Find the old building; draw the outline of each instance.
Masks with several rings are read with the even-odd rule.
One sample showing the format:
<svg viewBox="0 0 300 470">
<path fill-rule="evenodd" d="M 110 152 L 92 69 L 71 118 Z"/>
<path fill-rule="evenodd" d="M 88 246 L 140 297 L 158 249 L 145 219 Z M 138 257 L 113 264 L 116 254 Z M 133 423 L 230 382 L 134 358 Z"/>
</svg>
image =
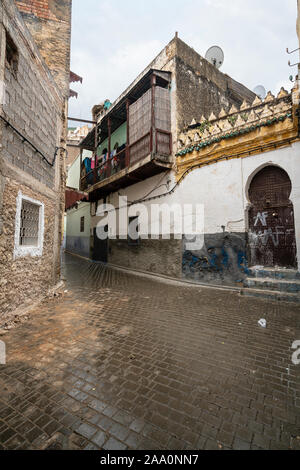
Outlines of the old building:
<svg viewBox="0 0 300 470">
<path fill-rule="evenodd" d="M 176 37 L 107 111 L 100 111 L 97 124 L 80 145 L 94 151 L 94 158 L 81 164 L 81 188 L 88 192 L 91 205 L 91 255 L 94 259 L 125 267 L 203 283 L 227 285 L 248 288 L 247 293 L 254 293 L 261 288 L 273 291 L 281 298 L 299 297 L 298 261 L 297 252 L 300 248 L 299 172 L 297 162 L 299 147 L 298 115 L 297 106 L 299 96 L 297 83 L 291 95 L 282 89 L 276 98 L 269 92 L 264 101 L 219 71 Z M 163 229 L 163 205 L 183 212 L 185 204 L 200 205 L 204 208 L 204 225 L 191 245 L 193 230 L 181 236 L 172 220 L 167 234 Z M 102 218 L 95 211 L 104 202 L 117 209 L 118 217 L 115 233 L 109 233 L 109 240 L 101 240 L 97 227 Z M 129 221 L 135 223 L 139 237 L 134 241 L 126 232 Z M 155 205 L 158 211 L 149 221 L 149 215 Z M 126 213 L 120 201 L 120 196 L 125 197 Z"/>
<path fill-rule="evenodd" d="M 59 1 L 20 1 L 2 0 L 0 7 L 0 79 L 2 94 L 0 109 L 0 250 L 1 276 L 0 303 L 1 321 L 18 308 L 22 309 L 44 294 L 60 280 L 60 249 L 62 233 L 62 219 L 64 208 L 66 135 L 67 123 L 67 105 L 69 96 L 71 11 L 71 0 Z"/>
<path fill-rule="evenodd" d="M 126 190 L 124 194 L 130 193 L 157 194 L 156 186 L 171 184 L 174 174 L 177 143 L 181 129 L 188 125 L 193 119 L 200 120 L 203 113 L 214 112 L 219 113 L 223 107 L 240 106 L 246 98 L 253 101 L 255 96 L 251 91 L 217 69 L 176 36 L 112 105 L 102 108 L 94 108 L 93 116 L 98 123 L 80 144 L 83 149 L 94 150 L 94 158 L 90 161 L 86 158 L 82 164 L 81 189 L 89 192 L 89 200 L 96 204 L 104 200 L 114 200 L 120 190 Z M 181 255 L 181 240 L 143 240 L 138 249 L 128 246 L 127 240 L 110 239 L 109 244 L 99 242 L 96 231 L 98 217 L 92 216 L 92 235 L 91 252 L 94 259 L 165 274 L 180 276 L 182 264 L 177 262 Z"/>
</svg>

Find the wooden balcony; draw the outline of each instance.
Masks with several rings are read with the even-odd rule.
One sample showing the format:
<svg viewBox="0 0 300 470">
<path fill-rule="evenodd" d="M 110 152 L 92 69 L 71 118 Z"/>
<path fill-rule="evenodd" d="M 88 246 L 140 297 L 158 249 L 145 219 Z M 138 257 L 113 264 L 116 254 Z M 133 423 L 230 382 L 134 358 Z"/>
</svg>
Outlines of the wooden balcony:
<svg viewBox="0 0 300 470">
<path fill-rule="evenodd" d="M 172 166 L 170 156 L 172 152 L 172 140 L 171 133 L 161 130 L 155 129 L 155 152 L 152 151 L 152 132 L 148 133 L 133 144 L 128 146 L 123 150 L 104 162 L 94 165 L 96 167 L 81 177 L 80 186 L 81 191 L 86 191 L 90 193 L 98 192 L 93 195 L 97 198 L 102 197 L 109 193 L 136 183 L 154 175 L 170 169 Z M 92 193 L 90 199 L 94 199 Z"/>
<path fill-rule="evenodd" d="M 169 88 L 171 74 L 150 70 L 136 85 L 121 97 L 97 124 L 81 144 L 81 148 L 86 148 L 94 151 L 95 167 L 86 173 L 85 166 L 81 164 L 82 171 L 80 181 L 80 189 L 89 193 L 91 201 L 106 197 L 110 193 L 143 180 L 156 174 L 166 171 L 172 167 L 172 145 L 170 99 Z M 127 142 L 118 153 L 111 152 L 111 135 L 126 122 Z M 96 156 L 96 150 L 102 142 L 107 142 L 107 152 L 104 157 Z"/>
</svg>

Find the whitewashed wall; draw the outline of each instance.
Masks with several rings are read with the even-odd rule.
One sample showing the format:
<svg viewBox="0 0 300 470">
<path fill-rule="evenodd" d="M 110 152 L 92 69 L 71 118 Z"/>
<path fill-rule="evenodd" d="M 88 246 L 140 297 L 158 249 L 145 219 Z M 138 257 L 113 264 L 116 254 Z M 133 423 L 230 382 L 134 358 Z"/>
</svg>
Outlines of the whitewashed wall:
<svg viewBox="0 0 300 470">
<path fill-rule="evenodd" d="M 146 207 L 152 204 L 193 204 L 204 204 L 204 234 L 223 233 L 223 226 L 227 232 L 247 232 L 247 210 L 249 206 L 248 193 L 249 186 L 254 175 L 266 165 L 278 165 L 288 173 L 292 183 L 292 192 L 290 198 L 294 205 L 297 252 L 300 253 L 300 143 L 294 143 L 292 146 L 248 157 L 223 161 L 197 169 L 188 174 L 176 189 L 173 194 L 153 201 L 145 202 Z M 173 188 L 175 181 L 173 171 L 166 174 L 158 175 L 120 191 L 120 195 L 127 196 L 129 202 L 163 193 Z M 114 193 L 108 198 L 107 202 L 119 208 L 118 193 Z M 100 219 L 93 216 L 92 224 L 93 228 Z M 129 215 L 133 215 L 136 207 L 132 206 Z M 149 232 L 151 233 L 154 221 L 149 226 Z"/>
</svg>

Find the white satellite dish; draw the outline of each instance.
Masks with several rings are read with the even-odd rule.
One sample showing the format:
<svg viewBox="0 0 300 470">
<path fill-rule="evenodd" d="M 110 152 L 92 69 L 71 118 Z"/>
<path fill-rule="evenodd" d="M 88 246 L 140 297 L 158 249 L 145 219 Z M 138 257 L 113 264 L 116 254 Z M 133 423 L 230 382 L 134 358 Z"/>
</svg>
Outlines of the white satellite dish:
<svg viewBox="0 0 300 470">
<path fill-rule="evenodd" d="M 267 94 L 265 88 L 261 85 L 256 86 L 253 90 L 253 91 L 259 98 L 263 100 L 264 99 L 265 99 Z"/>
<path fill-rule="evenodd" d="M 211 46 L 206 53 L 205 58 L 207 60 L 218 69 L 223 65 L 224 59 L 224 54 L 222 49 L 218 46 Z"/>
</svg>

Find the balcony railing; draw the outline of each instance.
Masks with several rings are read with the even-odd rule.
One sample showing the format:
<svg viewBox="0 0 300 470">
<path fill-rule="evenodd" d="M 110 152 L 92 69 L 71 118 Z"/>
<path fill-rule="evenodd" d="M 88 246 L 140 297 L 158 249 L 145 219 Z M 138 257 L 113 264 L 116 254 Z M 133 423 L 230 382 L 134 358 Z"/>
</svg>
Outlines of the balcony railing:
<svg viewBox="0 0 300 470">
<path fill-rule="evenodd" d="M 170 132 L 162 131 L 164 130 L 155 129 L 155 146 L 154 153 L 152 148 L 153 146 L 152 141 L 153 132 L 152 130 L 139 139 L 116 154 L 116 155 L 106 159 L 106 161 L 102 162 L 86 174 L 81 177 L 80 188 L 83 191 L 96 184 L 109 178 L 118 173 L 126 168 L 132 167 L 150 154 L 169 156 L 172 151 L 172 137 Z"/>
<path fill-rule="evenodd" d="M 100 164 L 95 166 L 95 168 L 90 171 L 85 175 L 81 177 L 81 185 L 80 183 L 81 190 L 84 190 L 91 186 L 108 178 L 122 170 L 126 167 L 126 148 L 113 156 L 109 158 L 105 161 L 100 163 Z"/>
</svg>

